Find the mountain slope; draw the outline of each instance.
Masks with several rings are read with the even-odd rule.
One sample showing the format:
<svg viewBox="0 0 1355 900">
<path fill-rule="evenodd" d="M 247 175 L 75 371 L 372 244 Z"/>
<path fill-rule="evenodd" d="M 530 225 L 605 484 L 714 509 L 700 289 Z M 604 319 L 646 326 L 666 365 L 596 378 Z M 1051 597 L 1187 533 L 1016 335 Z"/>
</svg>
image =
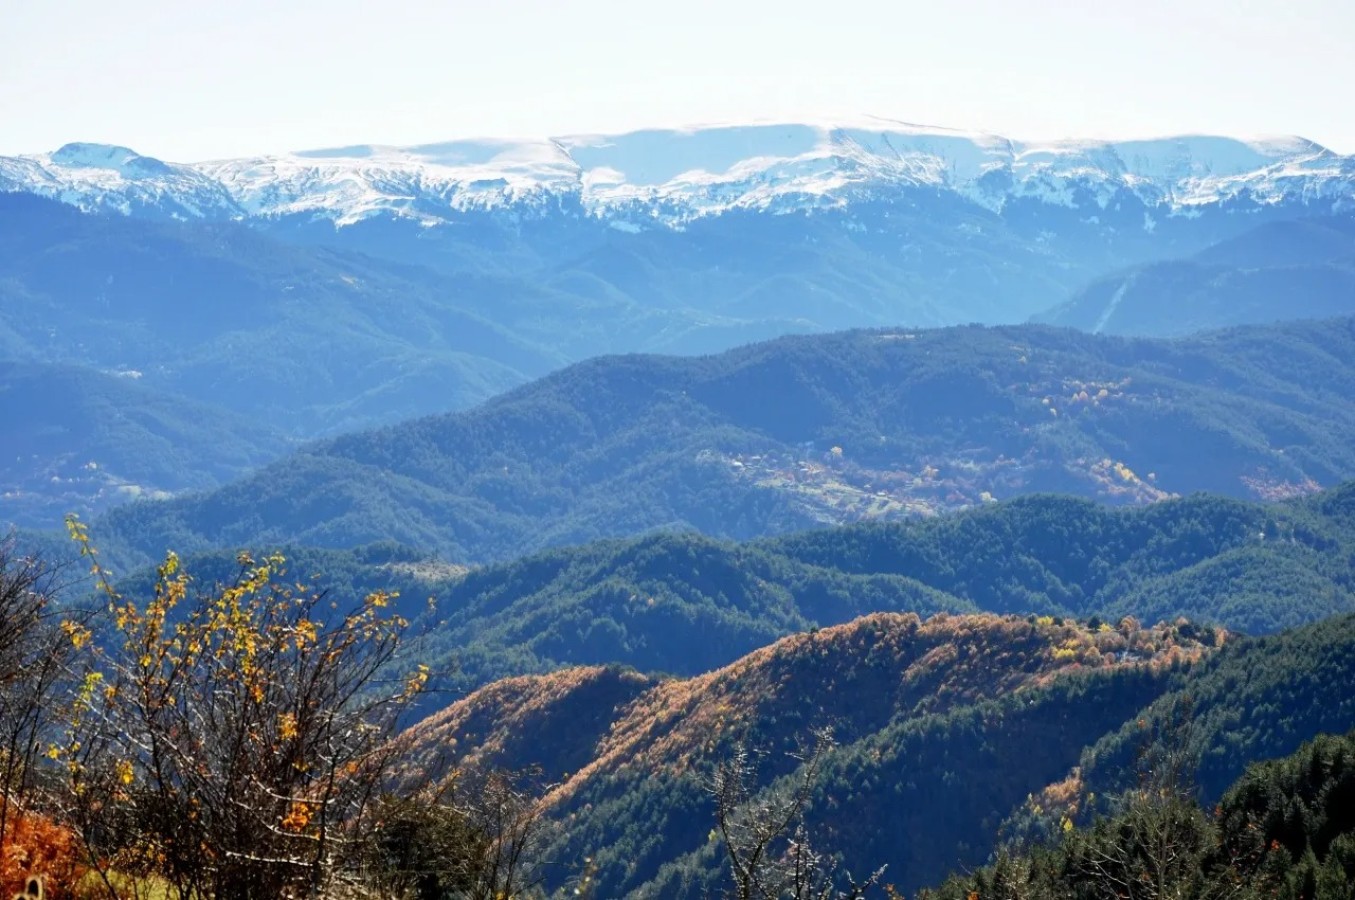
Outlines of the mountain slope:
<svg viewBox="0 0 1355 900">
<path fill-rule="evenodd" d="M 1097 280 L 1063 304 L 1032 320 L 1100 333 L 1151 336 L 1176 336 L 1209 329 L 1305 318 L 1322 318 L 1355 313 L 1355 221 L 1345 216 L 1269 223 L 1206 249 L 1186 259 L 1150 263 Z"/>
<path fill-rule="evenodd" d="M 1215 802 L 1251 761 L 1284 756 L 1318 733 L 1342 733 L 1355 726 L 1355 698 L 1348 688 L 1355 678 L 1355 616 L 1344 615 L 1273 636 L 1242 641 L 1195 672 L 1186 682 L 1092 746 L 1080 762 L 1081 780 L 1087 790 L 1104 795 L 1125 789 L 1133 783 L 1145 733 L 1171 738 L 1178 735 L 1196 765 L 1192 775 L 1205 802 Z"/>
<path fill-rule="evenodd" d="M 1132 788 L 1154 756 L 1150 738 L 1178 733 L 1183 700 L 1192 704 L 1186 739 L 1199 756 L 1203 800 L 1212 804 L 1249 763 L 1291 752 L 1321 732 L 1355 728 L 1355 709 L 1348 690 L 1355 653 L 1355 616 L 1348 615 L 1270 637 L 1222 642 L 1184 621 L 1148 630 L 1126 621 L 1115 628 L 1091 628 L 1070 622 L 985 616 L 940 616 L 924 621 L 908 615 L 876 614 L 821 631 L 791 636 L 703 676 L 654 683 L 622 670 L 593 668 L 494 683 L 414 728 L 409 763 L 437 775 L 458 762 L 486 767 L 539 765 L 560 779 L 539 807 L 558 826 L 542 856 L 557 863 L 548 877 L 562 880 L 589 858 L 601 893 L 619 897 L 706 897 L 725 877 L 708 784 L 713 767 L 743 743 L 755 749 L 751 803 L 770 803 L 803 773 L 802 741 L 816 728 L 830 726 L 837 739 L 813 782 L 806 819 L 817 850 L 841 854 L 845 868 L 858 874 L 888 863 L 888 880 L 909 894 L 954 870 L 980 865 L 1015 824 L 1083 818 L 1105 798 Z M 513 740 L 520 730 L 535 739 Z"/>
<path fill-rule="evenodd" d="M 79 367 L 0 361 L 0 419 L 6 423 L 0 434 L 0 523 L 37 528 L 56 528 L 65 514 L 74 512 L 85 517 L 128 499 L 207 489 L 281 456 L 290 445 L 279 431 L 223 409 L 148 388 L 130 374 L 114 375 Z"/>
<path fill-rule="evenodd" d="M 535 745 L 534 759 L 568 775 L 541 804 L 549 818 L 566 824 L 543 856 L 566 864 L 592 857 L 601 895 L 694 897 L 713 886 L 721 870 L 708 836 L 714 819 L 706 782 L 711 765 L 744 741 L 768 754 L 758 768 L 756 790 L 795 770 L 798 761 L 786 754 L 817 727 L 831 726 L 841 746 L 833 757 L 845 760 L 886 733 L 914 733 L 927 754 L 946 753 L 975 784 L 961 791 L 977 805 L 999 812 L 1017 804 L 1034 785 L 1058 772 L 1058 758 L 1075 759 L 1076 749 L 1153 697 L 1165 686 L 1164 664 L 1194 659 L 1209 649 L 1166 628 L 1123 635 L 1089 633 L 1078 626 L 984 616 L 938 617 L 923 622 L 915 616 L 874 615 L 812 634 L 791 636 L 705 676 L 660 682 L 635 695 L 629 690 L 595 713 L 594 726 L 561 741 L 567 753 L 576 754 L 581 741 L 594 743 L 587 765 L 567 770 L 551 761 L 556 743 L 548 737 Z M 544 721 L 575 724 L 557 710 L 575 706 L 581 694 L 597 692 L 597 670 L 569 671 L 545 679 L 490 686 L 418 726 L 410 758 L 427 764 L 451 747 L 477 747 L 477 731 L 465 724 L 499 713 L 505 689 L 528 694 L 514 706 L 534 709 L 529 728 Z M 930 816 L 937 843 L 950 836 L 949 848 L 924 865 L 890 871 L 890 880 L 910 890 L 972 856 L 978 847 L 957 850 L 954 838 L 981 827 L 968 808 L 943 814 L 933 792 L 905 801 L 910 816 Z M 1003 771 L 969 766 L 980 744 L 967 748 L 953 724 L 972 718 L 994 746 L 1037 727 L 1056 731 L 1045 775 L 1034 765 Z M 850 794 L 835 794 L 833 822 L 874 815 L 875 805 L 859 780 Z M 1105 668 L 1084 676 L 1071 645 L 1090 647 L 1098 641 L 1106 646 Z M 1115 645 L 1142 648 L 1134 663 L 1112 663 Z M 487 764 L 509 761 L 496 742 L 481 759 Z M 916 832 L 890 828 L 893 850 Z M 860 856 L 850 844 L 834 843 L 832 850 L 848 850 L 855 870 Z"/>
<path fill-rule="evenodd" d="M 1186 617 L 1206 628 L 1262 634 L 1355 610 L 1355 482 L 1310 498 L 1266 505 L 1200 495 L 1141 508 L 1113 509 L 1070 498 L 1035 496 L 923 521 L 847 526 L 737 545 L 691 534 L 663 534 L 555 550 L 466 571 L 406 549 L 381 544 L 349 551 L 283 547 L 294 571 L 325 574 L 320 586 L 345 603 L 378 589 L 399 591 L 394 608 L 412 620 L 425 614 L 430 596 L 436 603 L 415 653 L 442 673 L 446 689 L 473 690 L 499 678 L 552 672 L 567 667 L 621 665 L 689 677 L 721 667 L 783 636 L 836 625 L 873 612 L 1017 614 L 1119 623 L 1126 617 L 1150 623 Z M 187 557 L 186 566 L 204 581 L 229 581 L 237 567 L 231 550 Z M 130 592 L 150 590 L 148 573 L 127 581 Z"/>
<path fill-rule="evenodd" d="M 86 215 L 64 205 L 22 194 L 0 194 L 0 340 L 20 358 L 138 373 L 143 384 L 262 419 L 267 425 L 303 436 L 471 404 L 552 367 L 563 359 L 513 336 L 469 309 L 475 303 L 432 274 L 356 256 L 284 244 L 236 224 L 154 223 L 120 217 Z"/>
<path fill-rule="evenodd" d="M 1142 509 L 1111 510 L 1087 502 L 1041 496 L 921 522 L 849 526 L 739 546 L 690 535 L 662 535 L 555 551 L 477 570 L 432 589 L 439 601 L 439 624 L 427 640 L 423 652 L 471 688 L 497 677 L 573 666 L 617 663 L 684 676 L 711 670 L 784 635 L 842 623 L 869 612 L 1033 614 L 1117 622 L 1128 616 L 1149 623 L 1180 618 L 1250 633 L 1269 633 L 1355 610 L 1355 519 L 1355 485 L 1349 484 L 1314 498 L 1282 504 L 1250 504 L 1199 495 Z"/>
<path fill-rule="evenodd" d="M 153 555 L 163 549 L 289 542 L 341 547 L 392 539 L 467 563 L 509 557 L 539 548 L 661 528 L 691 528 L 719 537 L 746 538 L 859 519 L 908 517 L 1046 489 L 1134 504 L 1200 489 L 1262 498 L 1304 493 L 1355 474 L 1355 366 L 1355 319 L 1236 331 L 1176 342 L 1128 341 L 1036 327 L 869 332 L 786 339 L 701 359 L 634 357 L 600 359 L 570 368 L 465 413 L 429 418 L 315 445 L 245 480 L 200 497 L 127 508 L 99 525 L 106 545 Z"/>
<path fill-rule="evenodd" d="M 1081 617 L 1096 615 L 1113 620 L 1129 615 L 1151 622 L 1183 616 L 1250 633 L 1273 632 L 1353 609 L 1355 583 L 1346 551 L 1355 539 L 1350 512 L 1355 508 L 1355 482 L 1310 497 L 1271 505 L 1198 495 L 1135 509 L 1112 509 L 1065 497 L 1027 497 L 958 515 L 917 522 L 866 525 L 813 532 L 762 542 L 757 546 L 804 564 L 830 567 L 846 575 L 905 576 L 992 613 L 1044 612 Z"/>
<path fill-rule="evenodd" d="M 1355 880 L 1355 809 L 1355 734 L 1319 735 L 1285 758 L 1253 763 L 1211 811 L 1152 785 L 1134 789 L 1134 802 L 1120 814 L 1023 854 L 1003 854 L 996 863 L 976 872 L 953 876 L 937 892 L 919 895 L 924 900 L 963 900 L 977 896 L 1018 896 L 1032 900 L 1112 894 L 1116 886 L 1148 881 L 1134 876 L 1152 870 L 1153 891 L 1159 896 L 1203 896 L 1268 897 L 1294 900 L 1349 897 Z"/>
<path fill-rule="evenodd" d="M 1122 267 L 1189 254 L 1260 223 L 1342 212 L 1355 201 L 1355 162 L 1298 137 L 1252 141 L 1198 135 L 1124 142 L 1068 141 L 1039 143 L 868 118 L 856 122 L 737 125 L 530 140 L 460 140 L 414 147 L 356 146 L 197 164 L 166 163 L 120 147 L 76 143 L 47 154 L 0 159 L 0 189 L 58 198 L 82 207 L 158 219 L 236 220 L 289 241 L 337 246 L 456 273 L 524 279 L 534 287 L 573 298 L 571 302 L 683 311 L 663 328 L 644 321 L 642 340 L 607 347 L 606 352 L 716 350 L 789 331 L 827 331 L 852 327 L 1022 321 L 1096 278 Z"/>
<path fill-rule="evenodd" d="M 700 897 L 722 878 L 707 783 L 711 767 L 743 740 L 761 750 L 754 794 L 768 800 L 797 772 L 796 739 L 829 725 L 839 740 L 815 784 L 808 821 L 820 849 L 842 852 L 852 872 L 890 863 L 890 880 L 911 892 L 957 867 L 983 863 L 1005 824 L 1010 833 L 1091 785 L 1103 797 L 1134 772 L 1148 724 L 1171 723 L 1185 696 L 1195 704 L 1199 750 L 1224 771 L 1324 729 L 1355 725 L 1348 670 L 1355 661 L 1355 483 L 1316 495 L 1268 505 L 1199 495 L 1140 508 L 1112 509 L 1062 497 L 1035 496 L 928 521 L 859 525 L 733 547 L 694 535 L 660 535 L 557 551 L 459 574 L 396 548 L 291 553 L 296 572 L 326 571 L 336 601 L 384 583 L 404 592 L 396 605 L 412 616 L 432 593 L 438 612 L 409 658 L 454 675 L 444 687 L 479 688 L 418 726 L 406 765 L 436 774 L 455 766 L 533 768 L 557 785 L 541 807 L 560 828 L 549 831 L 553 886 L 592 858 L 602 896 Z M 1270 639 L 1243 640 L 1208 623 L 1309 621 L 1335 612 L 1346 615 Z M 201 579 L 230 577 L 231 553 L 186 562 Z M 1135 603 L 1171 608 L 1169 623 L 1143 628 Z M 886 610 L 984 610 L 1021 613 L 919 616 Z M 1248 576 L 1218 578 L 1206 568 L 1221 560 Z M 1251 583 L 1259 596 L 1237 606 L 1239 583 Z M 675 678 L 640 674 L 627 666 L 674 673 Z"/>
</svg>

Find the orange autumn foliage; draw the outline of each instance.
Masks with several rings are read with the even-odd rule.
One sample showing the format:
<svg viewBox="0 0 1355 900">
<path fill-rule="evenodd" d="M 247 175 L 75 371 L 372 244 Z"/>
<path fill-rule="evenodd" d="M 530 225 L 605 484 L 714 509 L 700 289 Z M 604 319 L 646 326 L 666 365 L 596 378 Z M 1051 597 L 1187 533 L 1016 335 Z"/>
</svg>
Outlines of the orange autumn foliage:
<svg viewBox="0 0 1355 900">
<path fill-rule="evenodd" d="M 80 877 L 77 836 L 69 829 L 35 813 L 12 813 L 0 849 L 0 896 L 10 896 L 22 890 L 29 876 L 43 876 L 45 880 L 45 896 L 51 900 L 65 900 L 73 895 L 73 889 Z"/>
</svg>

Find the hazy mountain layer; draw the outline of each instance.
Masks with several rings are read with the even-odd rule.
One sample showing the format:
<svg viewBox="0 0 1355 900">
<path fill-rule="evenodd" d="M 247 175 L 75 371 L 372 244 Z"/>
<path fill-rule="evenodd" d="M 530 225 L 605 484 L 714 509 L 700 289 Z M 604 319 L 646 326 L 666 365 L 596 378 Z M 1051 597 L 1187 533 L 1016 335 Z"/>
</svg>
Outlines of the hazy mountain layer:
<svg viewBox="0 0 1355 900">
<path fill-rule="evenodd" d="M 1185 256 L 1263 223 L 1348 211 L 1355 200 L 1355 163 L 1301 137 L 1253 141 L 1199 135 L 1124 142 L 1062 141 L 1035 143 L 876 119 L 848 123 L 740 125 L 528 140 L 459 140 L 415 147 L 355 146 L 196 164 L 168 163 L 121 147 L 74 143 L 47 154 L 0 159 L 0 189 L 58 198 L 83 208 L 157 219 L 237 221 L 294 242 L 331 245 L 456 273 L 525 280 L 534 290 L 571 295 L 579 309 L 615 304 L 689 313 L 611 351 L 715 349 L 791 331 L 826 331 L 850 327 L 1015 322 L 1056 305 L 1093 279 L 1126 266 Z"/>
<path fill-rule="evenodd" d="M 54 528 L 68 512 L 88 517 L 127 500 L 210 488 L 278 458 L 292 446 L 281 431 L 232 412 L 145 386 L 138 372 L 112 374 L 81 367 L 0 361 L 0 418 L 6 425 L 0 432 L 0 522 L 35 528 Z"/>
<path fill-rule="evenodd" d="M 142 384 L 257 418 L 264 426 L 303 436 L 469 405 L 554 367 L 563 358 L 515 336 L 479 315 L 467 292 L 425 273 L 354 255 L 285 244 L 233 223 L 154 223 L 120 217 L 85 215 L 67 206 L 21 194 L 0 195 L 0 348 L 10 358 L 87 366 L 137 377 Z"/>
<path fill-rule="evenodd" d="M 1337 217 L 1269 223 L 1183 259 L 1146 264 L 1096 281 L 1062 305 L 1033 319 L 1099 333 L 1157 336 L 1172 336 L 1235 325 L 1348 315 L 1355 311 L 1355 218 Z"/>
<path fill-rule="evenodd" d="M 564 370 L 465 413 L 427 418 L 312 446 L 248 478 L 202 496 L 125 508 L 100 523 L 106 543 L 152 556 L 169 545 L 182 549 L 291 542 L 341 547 L 392 539 L 463 563 L 502 559 L 545 547 L 665 528 L 690 528 L 719 537 L 749 538 L 831 523 L 913 517 L 1038 491 L 1059 491 L 1133 505 L 1205 489 L 1239 497 L 1275 498 L 1305 493 L 1355 475 L 1355 320 L 1236 330 L 1177 342 L 1098 337 L 1038 327 L 869 332 L 786 339 L 706 358 L 621 357 L 596 360 Z"/>
</svg>

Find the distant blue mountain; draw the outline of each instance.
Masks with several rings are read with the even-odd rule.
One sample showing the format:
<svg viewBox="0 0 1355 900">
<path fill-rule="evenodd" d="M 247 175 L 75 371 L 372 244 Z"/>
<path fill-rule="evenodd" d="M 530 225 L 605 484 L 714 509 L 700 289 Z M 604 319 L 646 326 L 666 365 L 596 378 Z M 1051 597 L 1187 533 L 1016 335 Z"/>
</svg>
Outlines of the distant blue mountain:
<svg viewBox="0 0 1355 900">
<path fill-rule="evenodd" d="M 1126 266 L 1186 256 L 1263 223 L 1342 212 L 1355 204 L 1355 161 L 1300 138 L 1249 141 L 1202 135 L 1122 142 L 1058 141 L 1040 144 L 866 117 L 854 122 L 748 125 L 529 140 L 463 140 L 413 147 L 357 146 L 197 164 L 165 163 L 124 148 L 75 143 L 48 154 L 0 159 L 0 189 L 55 197 L 83 208 L 165 220 L 237 221 L 295 242 L 330 245 L 455 273 L 521 280 L 591 317 L 605 312 L 612 344 L 570 354 L 571 359 L 606 350 L 710 351 L 790 331 L 821 331 L 863 326 L 1017 322 L 1060 303 L 1089 281 Z"/>
<path fill-rule="evenodd" d="M 1355 217 L 1342 216 L 1267 223 L 1183 259 L 1144 264 L 1098 279 L 1066 302 L 1032 319 L 1100 333 L 1152 336 L 1171 336 L 1237 325 L 1355 314 Z"/>
</svg>

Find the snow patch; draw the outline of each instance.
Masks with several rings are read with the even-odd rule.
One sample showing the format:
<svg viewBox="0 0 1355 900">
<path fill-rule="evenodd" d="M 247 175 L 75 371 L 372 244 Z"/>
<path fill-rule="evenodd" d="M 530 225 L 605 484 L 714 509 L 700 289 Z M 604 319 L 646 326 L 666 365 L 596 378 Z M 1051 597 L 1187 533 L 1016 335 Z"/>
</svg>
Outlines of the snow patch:
<svg viewBox="0 0 1355 900">
<path fill-rule="evenodd" d="M 917 187 L 949 191 L 997 214 L 1016 198 L 1081 210 L 1089 221 L 1130 194 L 1152 209 L 1143 226 L 1150 231 L 1162 215 L 1198 215 L 1198 209 L 1241 198 L 1260 206 L 1288 201 L 1349 207 L 1355 194 L 1355 158 L 1341 157 L 1304 138 L 1237 139 L 1192 135 L 1140 141 L 1017 141 L 989 134 L 865 117 L 848 122 L 741 124 L 520 140 L 470 139 L 410 146 L 356 145 L 190 165 L 167 164 L 119 146 L 72 143 L 49 155 L 0 159 L 0 189 L 30 191 L 87 208 L 156 213 L 182 218 L 317 215 L 344 226 L 375 215 L 396 215 L 431 227 L 470 210 L 512 209 L 515 216 L 574 202 L 587 214 L 627 223 L 649 220 L 675 229 L 692 220 L 740 209 L 786 212 L 845 207 L 875 191 Z"/>
<path fill-rule="evenodd" d="M 1091 330 L 1093 334 L 1100 334 L 1106 326 L 1137 278 L 1137 275 L 1130 275 L 1119 286 L 1112 296 Z"/>
</svg>

